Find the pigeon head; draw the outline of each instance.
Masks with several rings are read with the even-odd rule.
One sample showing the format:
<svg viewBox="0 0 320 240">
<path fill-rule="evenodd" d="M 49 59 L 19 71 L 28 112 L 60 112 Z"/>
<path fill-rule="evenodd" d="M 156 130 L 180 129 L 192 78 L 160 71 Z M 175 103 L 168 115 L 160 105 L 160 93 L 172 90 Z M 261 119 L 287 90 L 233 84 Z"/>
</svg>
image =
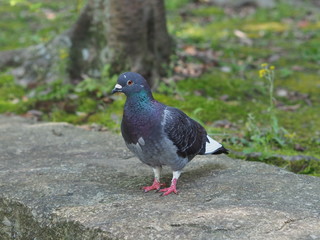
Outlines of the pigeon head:
<svg viewBox="0 0 320 240">
<path fill-rule="evenodd" d="M 148 84 L 144 78 L 139 74 L 134 72 L 125 72 L 120 75 L 114 88 L 112 92 L 112 93 L 121 92 L 128 96 L 138 93 L 142 92 L 151 94 L 151 90 Z"/>
</svg>

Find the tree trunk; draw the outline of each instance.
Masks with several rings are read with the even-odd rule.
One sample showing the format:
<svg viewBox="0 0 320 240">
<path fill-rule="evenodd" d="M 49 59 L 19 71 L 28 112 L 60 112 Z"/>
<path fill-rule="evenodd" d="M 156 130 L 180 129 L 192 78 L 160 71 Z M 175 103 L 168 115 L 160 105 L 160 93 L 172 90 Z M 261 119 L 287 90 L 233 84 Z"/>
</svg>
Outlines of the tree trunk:
<svg viewBox="0 0 320 240">
<path fill-rule="evenodd" d="M 7 65 L 16 67 L 13 72 L 19 82 L 25 85 L 35 84 L 43 80 L 47 81 L 54 80 L 58 78 L 69 79 L 72 83 L 76 83 L 87 77 L 100 78 L 102 69 L 109 65 L 110 74 L 119 74 L 126 71 L 136 71 L 146 77 L 152 87 L 157 86 L 159 77 L 165 75 L 165 66 L 169 61 L 172 50 L 172 42 L 167 32 L 163 0 L 89 0 L 74 26 L 67 31 L 46 44 L 42 44 L 25 49 L 0 53 L 0 68 Z"/>
</svg>

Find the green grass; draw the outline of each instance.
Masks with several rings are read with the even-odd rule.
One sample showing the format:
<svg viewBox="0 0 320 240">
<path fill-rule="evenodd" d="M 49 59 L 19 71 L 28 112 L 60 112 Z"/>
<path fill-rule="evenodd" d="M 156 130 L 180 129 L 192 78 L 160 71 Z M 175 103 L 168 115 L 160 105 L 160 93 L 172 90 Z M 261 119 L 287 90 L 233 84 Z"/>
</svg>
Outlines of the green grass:
<svg viewBox="0 0 320 240">
<path fill-rule="evenodd" d="M 161 84 L 155 95 L 156 99 L 168 105 L 180 108 L 190 116 L 205 124 L 208 132 L 231 149 L 238 151 L 262 153 L 261 161 L 287 168 L 295 172 L 320 176 L 320 163 L 315 161 L 308 163 L 301 161 L 293 163 L 274 158 L 274 154 L 293 155 L 307 155 L 320 158 L 320 123 L 319 119 L 320 99 L 320 87 L 319 68 L 320 54 L 318 45 L 320 40 L 320 11 L 308 8 L 307 4 L 302 6 L 289 5 L 286 1 L 279 1 L 274 9 L 259 9 L 249 14 L 228 14 L 223 8 L 199 4 L 188 7 L 190 0 L 166 1 L 168 27 L 170 34 L 177 40 L 178 46 L 191 45 L 201 49 L 213 50 L 220 66 L 210 68 L 206 73 L 197 78 L 190 78 L 169 84 Z M 36 89 L 27 89 L 17 85 L 8 71 L 0 72 L 0 113 L 13 112 L 20 114 L 32 109 L 43 111 L 42 121 L 66 121 L 76 124 L 99 123 L 118 133 L 125 96 L 117 95 L 113 101 L 106 94 L 116 82 L 115 76 L 109 76 L 107 67 L 103 79 L 87 79 L 76 87 L 64 83 L 63 79 L 58 80 L 47 86 L 40 86 Z M 14 49 L 45 42 L 67 29 L 75 20 L 84 1 L 79 0 L 67 1 L 42 1 L 40 5 L 35 1 L 25 0 L 14 6 L 10 6 L 9 1 L 0 0 L 0 50 Z M 275 126 L 268 115 L 269 102 L 268 87 L 264 79 L 259 78 L 258 72 L 261 63 L 269 62 L 271 58 L 275 68 L 275 88 L 283 88 L 296 93 L 298 97 L 276 97 L 278 101 L 285 105 L 300 105 L 295 111 L 286 111 L 275 108 L 274 113 L 279 126 Z M 274 133 L 270 135 L 270 129 L 283 126 L 287 131 L 286 142 L 282 147 L 271 139 L 278 136 Z M 215 128 L 214 121 L 227 119 L 235 127 L 227 128 Z M 245 43 L 235 35 L 235 29 L 243 32 L 251 39 L 251 44 Z M 306 148 L 304 152 L 298 152 L 293 148 L 296 143 Z M 256 126 L 261 133 L 249 131 L 250 124 Z M 191 57 L 187 61 L 201 63 L 201 60 Z M 248 113 L 255 117 L 254 123 L 249 121 Z M 230 72 L 221 71 L 221 67 L 226 67 Z M 54 19 L 50 19 L 48 12 L 54 15 Z M 183 7 L 183 16 L 179 13 Z M 262 142 L 270 139 L 268 144 Z"/>
<path fill-rule="evenodd" d="M 40 2 L 33 0 L 24 0 L 16 1 L 0 0 L 0 14 L 1 18 L 0 25 L 0 46 L 1 50 L 7 50 L 26 47 L 30 45 L 42 43 L 46 42 L 58 34 L 61 33 L 69 28 L 71 23 L 75 21 L 80 10 L 80 7 L 84 5 L 84 0 L 56 1 L 45 0 Z M 11 6 L 10 2 L 17 2 Z"/>
<path fill-rule="evenodd" d="M 174 1 L 170 0 L 165 0 L 165 6 L 168 12 L 169 11 L 173 11 L 178 9 L 182 7 L 190 2 L 193 2 L 190 0 L 178 0 Z"/>
</svg>

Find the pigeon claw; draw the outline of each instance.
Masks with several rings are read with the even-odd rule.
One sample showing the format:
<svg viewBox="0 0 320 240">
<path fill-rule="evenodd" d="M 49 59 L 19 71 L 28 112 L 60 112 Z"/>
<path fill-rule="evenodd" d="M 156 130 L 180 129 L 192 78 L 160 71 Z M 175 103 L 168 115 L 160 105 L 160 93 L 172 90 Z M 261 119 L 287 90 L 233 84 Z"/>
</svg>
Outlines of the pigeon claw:
<svg viewBox="0 0 320 240">
<path fill-rule="evenodd" d="M 165 186 L 165 184 L 163 183 L 158 182 L 155 178 L 154 181 L 152 185 L 151 186 L 147 186 L 142 188 L 143 189 L 145 193 L 151 191 L 151 190 L 155 190 L 159 191 L 161 187 Z"/>
<path fill-rule="evenodd" d="M 173 193 L 177 194 L 178 192 L 176 188 L 177 179 L 173 179 L 170 187 L 158 190 L 160 191 L 158 192 L 162 192 L 161 196 L 166 196 L 173 192 Z"/>
<path fill-rule="evenodd" d="M 160 195 L 162 196 L 166 196 L 173 192 L 173 193 L 177 194 L 179 192 L 177 191 L 175 186 L 173 187 L 172 185 L 171 187 L 158 190 L 161 192 L 164 192 Z"/>
</svg>

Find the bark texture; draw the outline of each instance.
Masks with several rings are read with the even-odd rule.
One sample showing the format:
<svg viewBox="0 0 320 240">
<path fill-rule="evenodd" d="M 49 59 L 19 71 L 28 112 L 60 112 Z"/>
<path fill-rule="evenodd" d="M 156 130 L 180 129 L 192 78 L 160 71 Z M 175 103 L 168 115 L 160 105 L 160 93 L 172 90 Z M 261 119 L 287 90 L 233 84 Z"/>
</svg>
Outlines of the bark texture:
<svg viewBox="0 0 320 240">
<path fill-rule="evenodd" d="M 101 77 L 101 71 L 106 65 L 110 66 L 111 74 L 118 74 L 125 71 L 137 71 L 148 79 L 151 86 L 155 87 L 160 76 L 165 74 L 165 66 L 168 62 L 173 49 L 171 39 L 167 31 L 164 4 L 163 0 L 89 0 L 75 24 L 67 31 L 46 44 L 30 47 L 26 49 L 0 53 L 0 67 L 9 66 L 15 67 L 13 72 L 19 82 L 26 85 L 38 82 L 42 80 L 49 81 L 60 77 L 64 77 L 74 83 L 78 82 L 87 76 L 97 78 Z"/>
</svg>

